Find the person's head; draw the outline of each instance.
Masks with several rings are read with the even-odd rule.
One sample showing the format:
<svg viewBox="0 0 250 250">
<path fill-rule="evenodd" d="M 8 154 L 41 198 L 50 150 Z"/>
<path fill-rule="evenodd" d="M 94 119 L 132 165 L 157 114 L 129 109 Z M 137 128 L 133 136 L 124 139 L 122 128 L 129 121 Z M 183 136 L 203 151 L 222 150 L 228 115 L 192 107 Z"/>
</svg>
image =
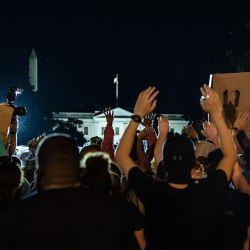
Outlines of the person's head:
<svg viewBox="0 0 250 250">
<path fill-rule="evenodd" d="M 11 162 L 15 164 L 20 168 L 22 167 L 22 162 L 19 157 L 12 155 L 11 158 Z"/>
<path fill-rule="evenodd" d="M 203 156 L 200 156 L 196 158 L 195 166 L 192 169 L 191 173 L 192 179 L 203 179 L 207 177 L 207 158 Z"/>
<path fill-rule="evenodd" d="M 92 145 L 85 146 L 81 149 L 80 154 L 80 160 L 82 160 L 87 153 L 92 152 L 97 152 L 101 151 L 101 149 L 100 145 L 94 144 Z"/>
<path fill-rule="evenodd" d="M 22 171 L 19 167 L 15 162 L 11 162 L 6 158 L 0 157 L 0 199 L 13 199 L 17 190 L 21 185 L 23 180 L 23 175 Z"/>
<path fill-rule="evenodd" d="M 34 172 L 36 169 L 35 163 L 35 159 L 27 159 L 25 162 L 25 164 L 23 168 L 22 169 L 24 173 L 24 177 L 26 178 L 29 183 L 31 183 L 34 179 Z"/>
<path fill-rule="evenodd" d="M 195 151 L 195 156 L 196 158 L 203 157 L 207 157 L 209 153 L 215 150 L 216 148 L 214 144 L 205 140 L 200 141 L 196 146 Z"/>
<path fill-rule="evenodd" d="M 102 141 L 102 138 L 98 137 L 99 136 L 95 136 L 91 138 L 90 139 L 91 145 L 101 145 Z"/>
<path fill-rule="evenodd" d="M 119 167 L 115 162 L 112 162 L 111 165 L 109 173 L 110 173 L 112 180 L 112 193 L 117 193 L 121 192 L 121 184 L 122 172 Z"/>
<path fill-rule="evenodd" d="M 64 187 L 76 185 L 79 183 L 79 153 L 77 145 L 74 139 L 69 135 L 61 133 L 55 133 L 45 137 L 40 143 L 37 149 L 36 155 L 37 177 L 37 183 L 38 189 L 42 189 L 52 187 Z"/>
<path fill-rule="evenodd" d="M 169 182 L 180 184 L 185 184 L 191 182 L 191 170 L 194 166 L 195 162 L 195 158 L 194 145 L 190 139 L 184 136 L 175 136 L 170 138 L 165 142 L 163 150 L 163 165 L 167 172 L 168 183 Z"/>
<path fill-rule="evenodd" d="M 208 154 L 207 161 L 207 174 L 209 175 L 216 170 L 217 167 L 219 163 L 222 159 L 223 158 L 223 154 L 220 148 L 219 148 L 217 149 L 216 149 Z"/>
<path fill-rule="evenodd" d="M 88 152 L 81 161 L 80 164 L 81 168 L 83 168 L 81 172 L 81 181 L 82 185 L 91 187 L 92 188 L 101 190 L 106 191 L 111 191 L 112 187 L 112 179 L 110 174 L 111 164 L 112 162 L 109 155 L 107 153 L 101 152 Z"/>
<path fill-rule="evenodd" d="M 40 142 L 46 135 L 46 133 L 43 133 L 43 134 L 39 136 L 36 138 L 34 138 L 28 142 L 27 146 L 28 146 L 30 153 L 35 153 L 36 150 Z"/>
</svg>

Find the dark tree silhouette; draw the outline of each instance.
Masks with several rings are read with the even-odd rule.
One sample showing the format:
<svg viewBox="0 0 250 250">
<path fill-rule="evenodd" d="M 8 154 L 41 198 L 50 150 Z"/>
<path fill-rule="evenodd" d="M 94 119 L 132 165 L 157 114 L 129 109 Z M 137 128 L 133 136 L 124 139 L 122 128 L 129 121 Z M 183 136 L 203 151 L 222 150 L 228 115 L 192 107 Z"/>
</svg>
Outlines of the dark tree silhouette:
<svg viewBox="0 0 250 250">
<path fill-rule="evenodd" d="M 51 132 L 57 132 L 70 134 L 76 141 L 79 146 L 81 146 L 86 142 L 87 142 L 86 138 L 84 136 L 83 132 L 77 130 L 83 126 L 83 121 L 73 118 L 68 118 L 68 120 L 67 121 L 59 120 L 54 120 L 51 122 L 52 128 L 50 131 Z"/>
</svg>

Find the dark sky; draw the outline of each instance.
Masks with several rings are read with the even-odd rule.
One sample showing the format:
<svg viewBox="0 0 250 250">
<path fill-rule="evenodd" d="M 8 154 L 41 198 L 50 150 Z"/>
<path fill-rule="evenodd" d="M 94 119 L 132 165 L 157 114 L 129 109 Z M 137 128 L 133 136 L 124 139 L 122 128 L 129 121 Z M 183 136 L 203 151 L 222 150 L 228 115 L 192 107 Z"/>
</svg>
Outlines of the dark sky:
<svg viewBox="0 0 250 250">
<path fill-rule="evenodd" d="M 25 86 L 28 81 L 28 60 L 31 51 L 34 47 L 38 57 L 39 92 L 54 111 L 86 111 L 101 110 L 108 106 L 115 107 L 115 85 L 113 81 L 115 74 L 119 72 L 119 107 L 132 110 L 136 98 L 139 92 L 151 84 L 159 87 L 158 112 L 179 113 L 193 112 L 199 108 L 199 88 L 204 82 L 208 82 L 209 74 L 232 72 L 233 69 L 225 55 L 226 50 L 250 49 L 250 29 L 247 29 L 246 23 L 250 18 L 250 5 L 239 1 L 214 3 L 201 1 L 199 6 L 190 2 L 183 4 L 179 1 L 162 6 L 157 4 L 132 6 L 119 3 L 86 5 L 82 3 L 75 4 L 49 3 L 42 1 L 19 1 L 19 4 L 0 4 L 0 77 L 1 95 L 5 98 L 4 93 L 6 86 L 15 85 Z"/>
</svg>

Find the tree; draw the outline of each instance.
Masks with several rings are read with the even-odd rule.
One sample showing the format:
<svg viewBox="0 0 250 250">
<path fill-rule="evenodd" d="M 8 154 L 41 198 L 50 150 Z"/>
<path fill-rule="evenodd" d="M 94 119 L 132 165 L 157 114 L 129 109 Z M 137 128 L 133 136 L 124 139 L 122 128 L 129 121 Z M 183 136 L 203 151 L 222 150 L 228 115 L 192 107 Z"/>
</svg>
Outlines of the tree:
<svg viewBox="0 0 250 250">
<path fill-rule="evenodd" d="M 61 120 L 54 120 L 53 119 L 52 124 L 54 123 L 50 132 L 56 133 L 55 132 L 70 134 L 76 141 L 77 143 L 77 145 L 81 146 L 86 142 L 87 142 L 86 138 L 84 136 L 83 132 L 78 130 L 80 128 L 82 128 L 84 122 L 76 118 L 68 118 L 68 120 L 67 121 Z"/>
</svg>

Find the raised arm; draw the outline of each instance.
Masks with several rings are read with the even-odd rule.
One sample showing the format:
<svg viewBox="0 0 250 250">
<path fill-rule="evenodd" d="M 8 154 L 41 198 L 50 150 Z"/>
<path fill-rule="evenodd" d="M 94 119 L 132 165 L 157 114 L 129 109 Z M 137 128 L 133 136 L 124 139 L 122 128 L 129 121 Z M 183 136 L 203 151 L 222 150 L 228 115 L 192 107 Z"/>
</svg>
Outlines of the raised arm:
<svg viewBox="0 0 250 250">
<path fill-rule="evenodd" d="M 192 125 L 188 125 L 184 127 L 184 130 L 187 136 L 187 137 L 191 139 L 196 146 L 199 142 L 199 139 L 197 131 L 196 131 Z"/>
<path fill-rule="evenodd" d="M 155 99 L 159 92 L 160 91 L 157 91 L 155 87 L 148 87 L 148 88 L 140 93 L 135 104 L 134 109 L 134 115 L 138 115 L 140 119 L 132 119 L 129 124 L 125 131 L 117 148 L 116 154 L 115 157 L 118 164 L 120 166 L 126 177 L 127 178 L 130 169 L 135 166 L 135 162 L 131 159 L 130 154 L 137 129 L 141 121 L 142 117 L 150 113 L 155 109 L 157 104 L 157 100 Z"/>
<path fill-rule="evenodd" d="M 15 152 L 17 144 L 17 137 L 18 125 L 18 121 L 16 117 L 11 123 L 9 129 L 9 156 L 12 156 Z"/>
<path fill-rule="evenodd" d="M 163 145 L 165 142 L 166 141 L 169 130 L 169 122 L 167 118 L 168 117 L 162 116 L 161 115 L 158 119 L 158 130 L 159 132 L 155 147 L 154 152 L 154 156 L 157 166 L 162 159 L 162 151 Z"/>
<path fill-rule="evenodd" d="M 107 108 L 104 110 L 104 114 L 106 119 L 107 124 L 104 131 L 104 137 L 101 146 L 101 150 L 109 154 L 111 159 L 114 160 L 114 130 L 112 124 L 113 126 L 114 115 L 114 111 L 111 110 L 111 108 Z"/>
<path fill-rule="evenodd" d="M 235 121 L 232 128 L 232 134 L 234 135 L 243 151 L 250 145 L 250 141 L 247 135 L 246 136 L 245 128 L 246 130 L 245 126 L 247 123 L 249 119 L 249 113 L 242 113 L 240 112 Z"/>
<path fill-rule="evenodd" d="M 235 145 L 233 141 L 232 135 L 226 124 L 222 114 L 222 106 L 219 97 L 218 93 L 214 90 L 210 88 L 205 84 L 201 89 L 201 91 L 203 98 L 201 101 L 201 106 L 204 111 L 209 113 L 212 118 L 217 129 L 220 140 L 221 148 L 223 155 L 222 159 L 218 165 L 217 169 L 222 169 L 226 174 L 228 180 L 230 180 L 233 170 L 234 165 L 236 161 L 236 154 L 237 154 Z"/>
<path fill-rule="evenodd" d="M 250 196 L 250 185 L 242 174 L 241 168 L 238 162 L 236 162 L 233 173 L 232 178 L 233 183 L 236 189 L 243 193 L 244 193 Z"/>
<path fill-rule="evenodd" d="M 146 156 L 147 162 L 147 167 L 150 168 L 151 168 L 151 160 L 153 159 L 154 155 L 154 149 L 156 141 L 157 140 L 156 133 L 153 127 L 153 122 L 156 114 L 150 113 L 143 119 L 142 125 L 149 129 L 150 132 L 146 138 L 147 144 Z"/>
<path fill-rule="evenodd" d="M 220 144 L 218 138 L 218 134 L 216 126 L 213 123 L 206 121 L 203 124 L 203 130 L 201 130 L 201 133 L 205 136 L 208 141 L 212 142 L 215 146 L 216 147 L 220 147 Z"/>
<path fill-rule="evenodd" d="M 138 134 L 137 139 L 137 150 L 138 166 L 142 171 L 143 172 L 147 171 L 147 161 L 146 154 L 144 149 L 143 140 L 146 140 L 146 138 L 149 134 L 150 132 L 150 128 L 145 128 Z"/>
</svg>

